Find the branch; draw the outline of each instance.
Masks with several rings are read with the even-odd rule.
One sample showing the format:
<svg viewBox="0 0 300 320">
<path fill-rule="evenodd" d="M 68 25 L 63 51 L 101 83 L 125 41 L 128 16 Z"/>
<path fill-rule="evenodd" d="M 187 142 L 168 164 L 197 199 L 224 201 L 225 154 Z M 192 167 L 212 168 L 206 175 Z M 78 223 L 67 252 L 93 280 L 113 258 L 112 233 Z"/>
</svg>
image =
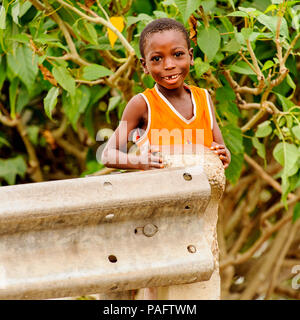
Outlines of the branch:
<svg viewBox="0 0 300 320">
<path fill-rule="evenodd" d="M 1 122 L 5 125 L 11 127 L 15 127 L 17 125 L 18 121 L 17 119 L 11 119 L 8 117 L 1 114 L 1 111 L 0 114 L 0 122 Z"/>
<path fill-rule="evenodd" d="M 48 3 L 49 2 L 45 0 L 46 6 L 39 1 L 37 0 L 30 0 L 30 1 L 38 10 L 46 12 L 51 18 L 53 20 L 56 22 L 63 33 L 66 41 L 71 52 L 71 53 L 69 58 L 73 61 L 79 65 L 89 65 L 89 63 L 82 59 L 78 54 L 76 48 L 69 31 L 66 25 L 65 24 L 56 12 Z"/>
<path fill-rule="evenodd" d="M 240 86 L 232 77 L 230 73 L 230 70 L 225 70 L 223 73 L 225 77 L 234 91 L 238 93 L 249 93 L 254 95 L 258 95 L 262 92 L 265 85 L 265 83 L 264 81 L 260 81 L 259 84 L 259 86 L 255 88 L 252 88 L 245 86 L 240 87 Z"/>
<path fill-rule="evenodd" d="M 292 226 L 287 239 L 281 251 L 277 260 L 276 259 L 275 267 L 273 270 L 270 283 L 267 291 L 265 299 L 269 299 L 272 294 L 277 283 L 279 272 L 285 257 L 291 245 L 294 238 L 295 234 L 298 229 L 300 224 L 300 220 L 297 220 Z"/>
<path fill-rule="evenodd" d="M 291 52 L 294 47 L 299 39 L 300 39 L 300 33 L 298 33 L 293 40 L 285 54 L 282 61 L 285 65 L 287 59 Z"/>
<path fill-rule="evenodd" d="M 260 109 L 245 125 L 241 128 L 242 132 L 245 132 L 253 127 L 256 123 L 258 121 L 265 115 L 266 111 L 265 109 Z"/>
<path fill-rule="evenodd" d="M 257 73 L 258 79 L 259 81 L 264 80 L 265 80 L 264 76 L 259 67 L 257 59 L 254 53 L 253 49 L 251 45 L 250 40 L 246 40 L 247 46 L 249 52 L 254 65 L 255 71 L 256 75 Z"/>
<path fill-rule="evenodd" d="M 91 86 L 93 85 L 104 84 L 106 83 L 104 79 L 100 79 L 92 81 L 86 80 L 76 79 L 75 82 L 78 83 L 83 84 L 87 84 Z"/>
<path fill-rule="evenodd" d="M 94 17 L 87 15 L 73 6 L 69 4 L 62 0 L 57 0 L 58 3 L 67 8 L 68 8 L 83 18 L 87 19 L 86 20 L 94 23 L 103 25 L 108 28 L 112 30 L 118 37 L 123 45 L 131 55 L 135 55 L 135 51 L 133 48 L 122 34 L 113 24 L 101 17 L 100 16 Z"/>
<path fill-rule="evenodd" d="M 250 164 L 258 173 L 260 177 L 276 190 L 280 193 L 282 194 L 282 188 L 280 184 L 275 180 L 274 181 L 273 177 L 268 174 L 261 166 L 245 153 L 244 156 L 244 158 L 248 164 Z M 294 199 L 296 196 L 293 194 L 289 193 L 288 196 L 289 199 Z"/>
<path fill-rule="evenodd" d="M 285 286 L 277 286 L 275 289 L 275 293 L 286 296 L 293 299 L 300 300 L 300 292 L 299 290 L 295 290 Z"/>
<path fill-rule="evenodd" d="M 19 118 L 17 122 L 17 123 L 16 127 L 18 131 L 20 136 L 22 139 L 28 154 L 29 158 L 29 164 L 31 168 L 31 170 L 30 174 L 35 182 L 40 182 L 44 180 L 43 178 L 42 171 L 41 172 L 39 161 L 36 154 L 35 149 L 28 137 L 27 131 L 22 122 L 22 119 Z"/>
<path fill-rule="evenodd" d="M 292 220 L 292 213 L 289 209 L 289 213 L 278 221 L 277 223 L 264 229 L 261 236 L 245 253 L 241 254 L 239 254 L 235 257 L 230 257 L 224 261 L 220 264 L 220 268 L 222 269 L 228 266 L 229 265 L 235 265 L 243 263 L 253 256 L 253 255 L 261 246 L 273 233 L 277 231 L 288 222 Z"/>
<path fill-rule="evenodd" d="M 262 215 L 260 219 L 260 224 L 263 225 L 266 219 L 267 219 L 276 213 L 280 210 L 284 208 L 284 204 L 282 203 L 276 203 L 276 204 L 272 206 L 272 207 L 262 214 Z M 296 197 L 293 198 L 287 201 L 287 206 L 293 205 L 293 204 L 297 203 L 300 199 L 300 194 L 297 194 Z"/>
</svg>

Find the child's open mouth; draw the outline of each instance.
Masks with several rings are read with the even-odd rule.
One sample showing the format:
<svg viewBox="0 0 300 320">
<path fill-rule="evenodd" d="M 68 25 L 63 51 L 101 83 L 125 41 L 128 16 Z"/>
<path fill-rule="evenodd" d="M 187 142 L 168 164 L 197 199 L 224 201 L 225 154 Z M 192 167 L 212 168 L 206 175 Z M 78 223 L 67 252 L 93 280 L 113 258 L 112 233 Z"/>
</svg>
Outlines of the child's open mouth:
<svg viewBox="0 0 300 320">
<path fill-rule="evenodd" d="M 177 82 L 175 81 L 179 78 L 180 74 L 176 74 L 174 75 L 173 75 L 162 77 L 163 79 L 170 83 Z"/>
</svg>

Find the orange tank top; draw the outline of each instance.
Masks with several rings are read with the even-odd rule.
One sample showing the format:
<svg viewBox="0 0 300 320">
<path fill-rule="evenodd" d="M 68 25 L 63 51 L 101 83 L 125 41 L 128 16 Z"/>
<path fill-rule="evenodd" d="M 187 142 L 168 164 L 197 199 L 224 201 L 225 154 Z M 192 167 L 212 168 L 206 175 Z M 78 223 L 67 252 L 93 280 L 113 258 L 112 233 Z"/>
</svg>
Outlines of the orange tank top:
<svg viewBox="0 0 300 320">
<path fill-rule="evenodd" d="M 148 111 L 148 123 L 146 131 L 137 133 L 135 141 L 139 148 L 149 147 L 149 145 L 163 146 L 168 145 L 181 145 L 190 144 L 195 145 L 200 144 L 210 148 L 213 141 L 213 135 L 212 131 L 213 127 L 213 119 L 207 90 L 193 86 L 185 86 L 190 91 L 193 105 L 193 116 L 189 120 L 183 117 L 159 90 L 156 85 L 151 89 L 147 89 L 141 94 L 147 103 Z"/>
</svg>

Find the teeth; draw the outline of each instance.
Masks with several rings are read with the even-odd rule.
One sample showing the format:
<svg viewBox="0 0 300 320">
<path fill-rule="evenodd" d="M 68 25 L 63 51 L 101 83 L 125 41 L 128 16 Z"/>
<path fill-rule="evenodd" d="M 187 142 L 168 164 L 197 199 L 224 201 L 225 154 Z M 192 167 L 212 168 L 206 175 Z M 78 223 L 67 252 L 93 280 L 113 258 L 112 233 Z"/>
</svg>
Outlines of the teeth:
<svg viewBox="0 0 300 320">
<path fill-rule="evenodd" d="M 178 77 L 178 75 L 172 75 L 174 76 L 165 77 L 165 79 L 169 80 L 170 79 L 174 79 Z"/>
</svg>

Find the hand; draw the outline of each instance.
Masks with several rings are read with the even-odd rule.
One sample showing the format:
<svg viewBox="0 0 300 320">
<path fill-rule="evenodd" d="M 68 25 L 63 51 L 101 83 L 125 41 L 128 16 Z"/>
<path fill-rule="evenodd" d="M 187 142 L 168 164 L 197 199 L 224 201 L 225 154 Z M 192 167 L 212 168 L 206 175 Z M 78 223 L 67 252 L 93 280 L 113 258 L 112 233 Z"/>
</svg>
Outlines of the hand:
<svg viewBox="0 0 300 320">
<path fill-rule="evenodd" d="M 160 148 L 151 146 L 147 153 L 139 155 L 139 169 L 145 170 L 158 169 L 164 168 L 163 159 L 159 152 L 159 149 Z"/>
<path fill-rule="evenodd" d="M 229 151 L 224 145 L 218 144 L 214 142 L 213 142 L 211 147 L 209 148 L 212 150 L 218 155 L 223 164 L 225 170 L 228 167 L 231 161 L 231 155 Z"/>
</svg>

